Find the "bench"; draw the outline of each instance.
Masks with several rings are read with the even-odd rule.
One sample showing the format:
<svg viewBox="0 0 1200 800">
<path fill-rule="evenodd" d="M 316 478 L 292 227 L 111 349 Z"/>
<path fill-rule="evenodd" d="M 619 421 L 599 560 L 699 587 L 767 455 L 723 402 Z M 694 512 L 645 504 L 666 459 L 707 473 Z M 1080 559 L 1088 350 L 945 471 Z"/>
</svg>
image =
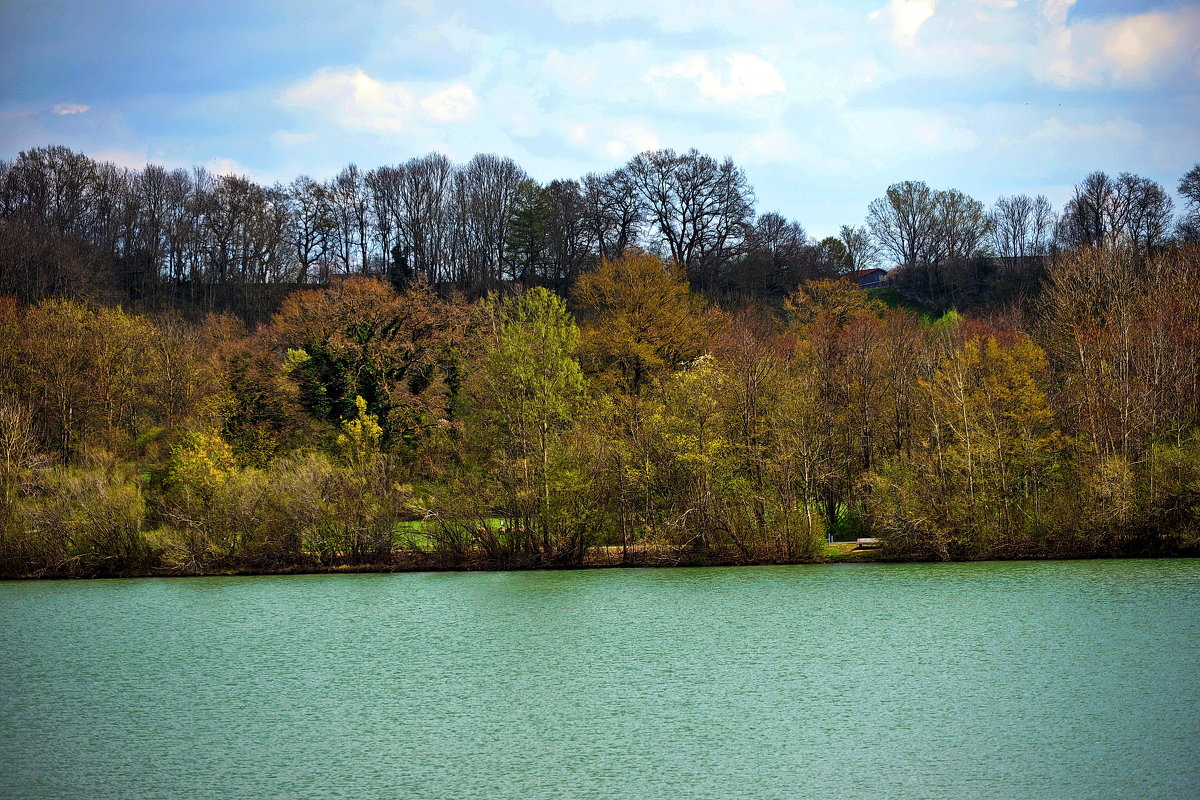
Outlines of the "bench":
<svg viewBox="0 0 1200 800">
<path fill-rule="evenodd" d="M 876 538 L 858 538 L 856 541 L 856 549 L 864 549 L 870 547 L 878 547 L 880 544 L 880 540 Z"/>
</svg>

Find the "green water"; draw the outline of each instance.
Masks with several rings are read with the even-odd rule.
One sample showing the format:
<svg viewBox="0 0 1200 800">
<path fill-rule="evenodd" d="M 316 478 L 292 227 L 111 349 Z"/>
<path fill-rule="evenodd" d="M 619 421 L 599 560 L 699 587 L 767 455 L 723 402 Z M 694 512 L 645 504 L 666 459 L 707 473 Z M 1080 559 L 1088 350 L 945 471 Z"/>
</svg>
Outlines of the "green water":
<svg viewBox="0 0 1200 800">
<path fill-rule="evenodd" d="M 332 576 L 0 583 L 0 798 L 20 798 L 853 798 L 1196 798 L 1200 784 L 1200 560 L 1125 561 Z"/>
</svg>

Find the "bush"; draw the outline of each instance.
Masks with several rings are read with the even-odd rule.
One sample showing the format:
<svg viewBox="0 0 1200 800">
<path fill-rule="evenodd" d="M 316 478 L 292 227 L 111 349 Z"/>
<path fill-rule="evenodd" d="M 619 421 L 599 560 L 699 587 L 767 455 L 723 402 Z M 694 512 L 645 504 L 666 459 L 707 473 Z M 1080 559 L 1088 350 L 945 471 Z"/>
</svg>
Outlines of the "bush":
<svg viewBox="0 0 1200 800">
<path fill-rule="evenodd" d="M 24 499 L 20 504 L 23 545 L 27 565 L 41 571 L 78 575 L 109 575 L 147 569 L 158 559 L 143 533 L 146 516 L 146 506 L 138 473 L 126 465 L 103 465 L 99 466 L 55 469 L 44 474 L 35 495 Z"/>
</svg>

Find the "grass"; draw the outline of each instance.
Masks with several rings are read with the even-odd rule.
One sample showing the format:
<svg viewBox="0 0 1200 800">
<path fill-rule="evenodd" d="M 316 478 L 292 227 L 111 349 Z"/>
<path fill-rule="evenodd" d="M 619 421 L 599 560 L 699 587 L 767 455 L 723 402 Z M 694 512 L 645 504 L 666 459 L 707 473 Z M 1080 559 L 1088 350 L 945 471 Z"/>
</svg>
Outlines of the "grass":
<svg viewBox="0 0 1200 800">
<path fill-rule="evenodd" d="M 880 287 L 866 290 L 869 297 L 883 303 L 890 308 L 912 311 L 924 325 L 943 327 L 953 324 L 959 319 L 958 313 L 953 309 L 940 314 L 908 299 L 895 289 L 890 287 Z"/>
<path fill-rule="evenodd" d="M 398 543 L 409 549 L 429 551 L 434 549 L 431 534 L 436 522 L 429 519 L 404 521 L 396 525 L 393 531 Z M 507 520 L 500 518 L 488 518 L 483 522 L 494 529 L 506 524 Z"/>
<path fill-rule="evenodd" d="M 823 555 L 828 563 L 851 563 L 877 561 L 881 559 L 881 548 L 858 549 L 855 542 L 833 542 L 825 546 Z"/>
</svg>

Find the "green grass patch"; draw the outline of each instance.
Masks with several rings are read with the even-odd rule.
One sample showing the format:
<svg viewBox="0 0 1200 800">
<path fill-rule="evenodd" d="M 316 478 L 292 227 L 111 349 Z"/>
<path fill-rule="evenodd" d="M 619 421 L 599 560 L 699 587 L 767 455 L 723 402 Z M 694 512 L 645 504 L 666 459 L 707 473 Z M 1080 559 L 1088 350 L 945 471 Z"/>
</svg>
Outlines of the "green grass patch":
<svg viewBox="0 0 1200 800">
<path fill-rule="evenodd" d="M 885 304 L 888 308 L 908 311 L 916 315 L 923 324 L 931 326 L 936 326 L 949 324 L 958 319 L 957 312 L 952 310 L 944 313 L 939 313 L 911 300 L 892 287 L 881 287 L 866 290 L 869 297 Z"/>
</svg>

